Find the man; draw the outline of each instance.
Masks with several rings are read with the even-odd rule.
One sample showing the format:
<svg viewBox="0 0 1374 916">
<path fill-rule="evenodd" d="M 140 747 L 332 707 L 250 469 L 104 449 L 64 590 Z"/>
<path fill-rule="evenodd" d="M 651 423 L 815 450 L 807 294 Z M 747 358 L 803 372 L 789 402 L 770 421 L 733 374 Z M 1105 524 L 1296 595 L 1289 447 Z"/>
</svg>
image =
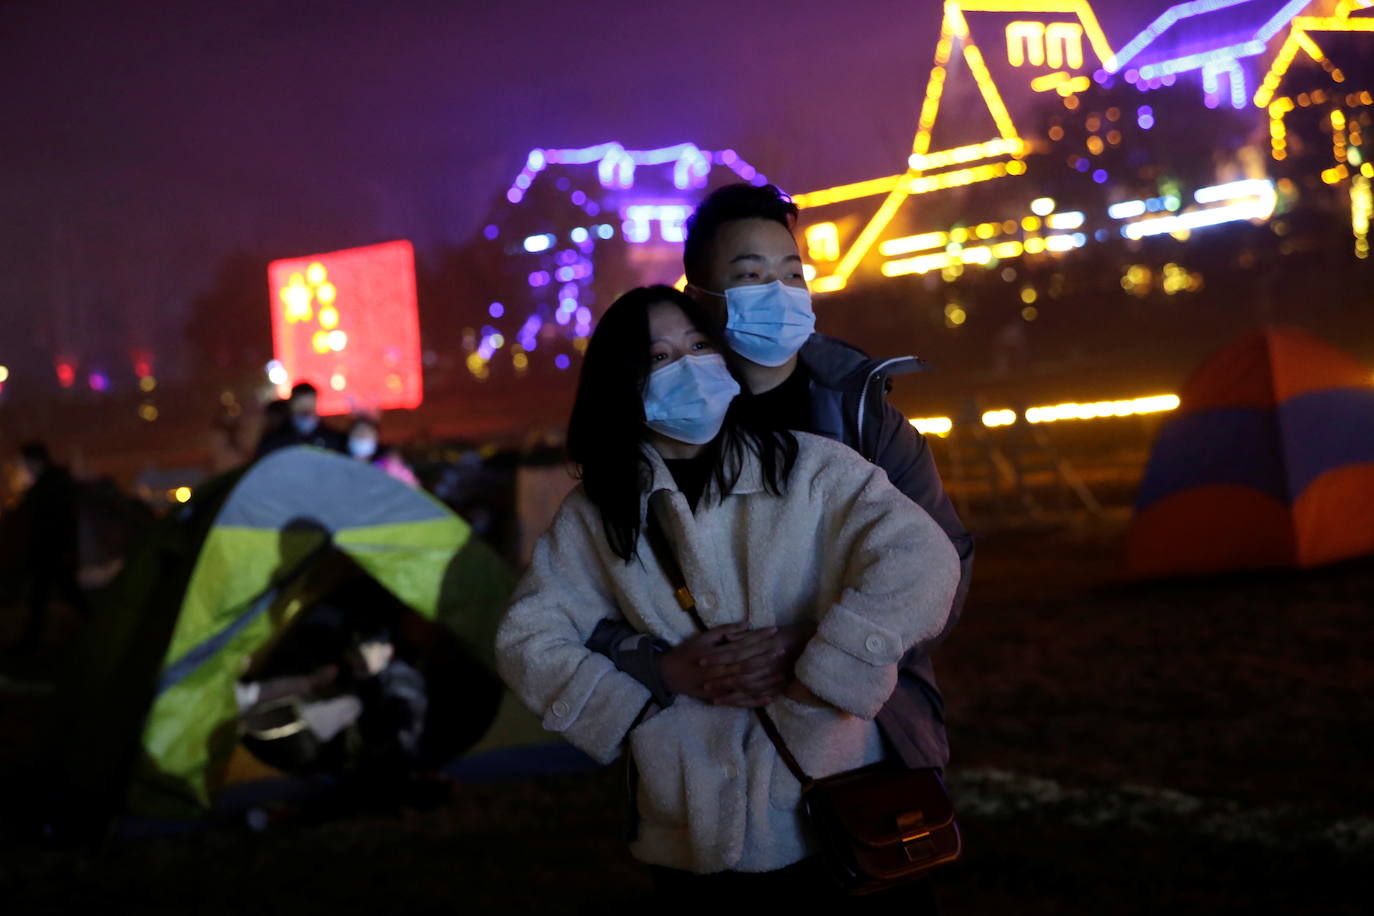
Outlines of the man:
<svg viewBox="0 0 1374 916">
<path fill-rule="evenodd" d="M 323 424 L 318 414 L 318 390 L 308 382 L 299 382 L 293 388 L 286 402 L 287 414 L 286 421 L 276 428 L 265 431 L 256 451 L 255 458 L 260 458 L 276 450 L 297 445 L 309 445 L 343 453 L 348 451 L 345 435 Z"/>
<path fill-rule="evenodd" d="M 919 370 L 922 363 L 910 357 L 876 361 L 843 342 L 817 334 L 799 250 L 792 232 L 799 209 L 775 187 L 737 184 L 717 189 L 702 202 L 689 221 L 684 256 L 688 292 L 716 316 L 758 410 L 764 410 L 779 425 L 830 437 L 850 446 L 886 471 L 892 483 L 931 515 L 953 542 L 961 561 L 961 583 L 945 628 L 935 638 L 910 650 L 900 664 L 898 686 L 876 719 L 885 735 L 907 766 L 944 768 L 949 758 L 942 700 L 927 653 L 945 637 L 957 619 L 967 591 L 974 546 L 945 493 L 926 441 L 886 399 L 890 376 Z M 787 628 L 749 631 L 739 626 L 716 628 L 671 649 L 605 621 L 587 642 L 651 688 L 662 705 L 678 693 L 735 706 L 762 706 L 784 691 L 795 698 L 798 686 L 790 670 L 811 632 Z"/>
<path fill-rule="evenodd" d="M 55 594 L 83 616 L 89 614 L 89 604 L 78 583 L 79 557 L 79 530 L 75 483 L 66 469 L 54 463 L 45 445 L 32 441 L 21 446 L 21 461 L 31 482 L 17 511 L 24 521 L 26 533 L 27 566 L 30 578 L 29 615 L 19 649 L 24 652 L 35 648 L 41 640 L 50 598 Z"/>
</svg>

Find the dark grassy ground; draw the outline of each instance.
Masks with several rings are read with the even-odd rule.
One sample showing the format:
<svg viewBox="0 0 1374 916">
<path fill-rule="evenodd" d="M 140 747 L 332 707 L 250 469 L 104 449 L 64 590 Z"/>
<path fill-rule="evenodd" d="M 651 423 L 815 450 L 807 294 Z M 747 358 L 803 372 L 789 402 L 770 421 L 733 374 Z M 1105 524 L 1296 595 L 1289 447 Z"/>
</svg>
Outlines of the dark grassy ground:
<svg viewBox="0 0 1374 916">
<path fill-rule="evenodd" d="M 966 839 L 966 857 L 939 875 L 938 891 L 945 913 L 1368 913 L 1374 858 L 1374 781 L 1369 776 L 1374 719 L 1369 619 L 1374 610 L 1374 562 L 1360 562 L 1322 571 L 1127 587 L 1111 583 L 1123 531 L 1120 520 L 986 535 L 980 544 L 976 579 L 964 619 L 936 658 L 948 704 L 955 759 L 949 774 Z M 94 855 L 10 842 L 0 849 L 0 913 L 283 913 L 614 912 L 643 902 L 648 880 L 622 849 L 621 774 L 614 768 L 593 774 L 466 788 L 431 812 L 349 818 L 316 826 L 289 820 L 257 835 L 237 826 L 185 837 L 117 843 Z M 17 753 L 42 706 L 41 697 L 8 697 L 0 721 L 0 753 Z"/>
</svg>

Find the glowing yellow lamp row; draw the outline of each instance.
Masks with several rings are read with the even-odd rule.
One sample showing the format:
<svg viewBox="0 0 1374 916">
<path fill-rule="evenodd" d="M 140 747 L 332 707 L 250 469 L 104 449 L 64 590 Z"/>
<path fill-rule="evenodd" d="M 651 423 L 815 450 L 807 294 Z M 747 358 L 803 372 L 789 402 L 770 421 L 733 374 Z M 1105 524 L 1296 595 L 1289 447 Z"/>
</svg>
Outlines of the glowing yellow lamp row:
<svg viewBox="0 0 1374 916">
<path fill-rule="evenodd" d="M 1168 394 L 1131 399 L 1082 403 L 1075 402 L 1027 408 L 1023 418 L 1030 423 L 1044 423 L 1065 420 L 1084 420 L 1111 417 L 1123 417 L 1170 411 L 1178 408 L 1181 402 L 1176 395 Z M 947 417 L 910 418 L 909 423 L 921 433 L 945 437 L 953 430 L 953 421 Z M 1017 411 L 1007 408 L 984 411 L 980 418 L 984 427 L 993 428 L 1014 425 L 1018 419 Z"/>
</svg>

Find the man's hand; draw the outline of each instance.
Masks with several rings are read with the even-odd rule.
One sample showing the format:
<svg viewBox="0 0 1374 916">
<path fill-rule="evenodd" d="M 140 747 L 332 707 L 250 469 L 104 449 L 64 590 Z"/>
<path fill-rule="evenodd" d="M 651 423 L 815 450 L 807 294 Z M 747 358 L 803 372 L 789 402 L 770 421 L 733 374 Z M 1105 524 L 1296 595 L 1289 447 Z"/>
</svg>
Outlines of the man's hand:
<svg viewBox="0 0 1374 916">
<path fill-rule="evenodd" d="M 729 637 L 723 645 L 706 654 L 700 662 L 707 676 L 704 688 L 716 704 L 743 707 L 755 707 L 767 705 L 793 681 L 793 669 L 797 659 L 815 631 L 814 624 L 805 623 L 747 631 L 739 636 Z"/>
<path fill-rule="evenodd" d="M 773 628 L 751 632 L 745 624 L 728 624 L 700 632 L 690 637 L 659 657 L 660 672 L 665 686 L 674 694 L 682 694 L 710 702 L 714 698 L 705 688 L 707 674 L 701 660 L 718 647 L 730 644 L 730 640 L 741 640 L 751 645 L 750 634 L 763 634 L 754 639 L 766 639 L 774 633 Z"/>
</svg>

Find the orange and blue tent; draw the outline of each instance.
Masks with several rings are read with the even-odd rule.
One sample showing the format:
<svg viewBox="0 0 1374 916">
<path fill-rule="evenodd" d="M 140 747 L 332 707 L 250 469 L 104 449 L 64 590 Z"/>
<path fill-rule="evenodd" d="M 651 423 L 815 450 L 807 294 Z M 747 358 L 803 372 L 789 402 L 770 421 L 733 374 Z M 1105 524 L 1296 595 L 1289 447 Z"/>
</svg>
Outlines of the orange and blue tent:
<svg viewBox="0 0 1374 916">
<path fill-rule="evenodd" d="M 1126 575 L 1132 579 L 1270 568 L 1306 568 L 1374 553 L 1374 381 L 1369 370 L 1345 353 L 1305 331 L 1290 327 L 1272 327 L 1254 331 L 1205 360 L 1182 387 L 1179 410 L 1161 427 L 1141 485 L 1127 545 Z"/>
</svg>

